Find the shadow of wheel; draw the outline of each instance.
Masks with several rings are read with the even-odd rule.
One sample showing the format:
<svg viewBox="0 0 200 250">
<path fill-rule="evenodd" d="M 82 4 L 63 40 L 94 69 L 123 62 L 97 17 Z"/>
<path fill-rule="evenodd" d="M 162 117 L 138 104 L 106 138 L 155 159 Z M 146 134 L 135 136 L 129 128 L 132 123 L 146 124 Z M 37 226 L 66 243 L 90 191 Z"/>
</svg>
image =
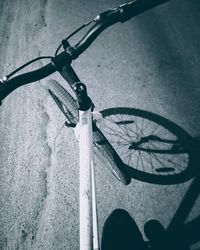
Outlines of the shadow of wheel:
<svg viewBox="0 0 200 250">
<path fill-rule="evenodd" d="M 111 108 L 101 111 L 104 118 L 97 124 L 118 154 L 122 160 L 126 169 L 132 178 L 150 183 L 159 184 L 177 184 L 188 180 L 195 175 L 195 167 L 198 162 L 198 153 L 197 146 L 194 139 L 184 130 L 181 127 L 165 118 L 153 113 L 146 111 L 132 108 L 122 107 L 115 108 Z"/>
</svg>

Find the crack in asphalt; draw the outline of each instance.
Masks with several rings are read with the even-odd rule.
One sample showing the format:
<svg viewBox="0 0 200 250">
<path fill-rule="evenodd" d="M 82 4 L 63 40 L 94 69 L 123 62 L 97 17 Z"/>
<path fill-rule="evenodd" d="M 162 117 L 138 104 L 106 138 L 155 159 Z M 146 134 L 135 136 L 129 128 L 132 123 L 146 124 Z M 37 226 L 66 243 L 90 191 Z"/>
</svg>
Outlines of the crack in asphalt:
<svg viewBox="0 0 200 250">
<path fill-rule="evenodd" d="M 46 148 L 47 155 L 46 156 L 47 159 L 46 166 L 44 166 L 43 170 L 41 173 L 42 180 L 44 185 L 43 184 L 43 189 L 41 190 L 42 194 L 41 205 L 36 214 L 36 217 L 34 218 L 37 222 L 37 227 L 34 233 L 34 237 L 32 240 L 34 246 L 35 241 L 37 245 L 37 240 L 40 236 L 40 233 L 43 222 L 46 218 L 46 210 L 51 206 L 48 206 L 48 197 L 51 192 L 51 187 L 53 186 L 51 182 L 50 173 L 52 165 L 52 146 L 50 145 L 49 138 L 48 130 L 49 126 L 50 118 L 49 114 L 47 113 L 44 105 L 40 103 L 39 105 L 42 112 L 42 116 L 44 121 L 43 128 L 43 132 L 44 132 L 43 136 L 44 142 L 44 148 Z"/>
<path fill-rule="evenodd" d="M 44 160 L 41 164 L 39 171 L 39 178 L 36 183 L 39 187 L 38 196 L 35 203 L 33 208 L 29 208 L 30 218 L 26 213 L 24 214 L 23 210 L 26 209 L 26 204 L 24 208 L 24 206 L 28 193 L 26 189 L 22 191 L 25 196 L 25 201 L 21 200 L 19 203 L 20 206 L 18 211 L 14 216 L 15 220 L 13 224 L 9 228 L 6 233 L 5 238 L 1 240 L 0 247 L 2 249 L 8 248 L 9 249 L 25 249 L 34 245 L 34 243 L 38 236 L 39 227 L 43 218 L 43 214 L 45 220 L 45 213 L 47 205 L 47 197 L 50 192 L 49 187 L 51 187 L 51 184 L 49 184 L 49 170 L 51 169 L 51 165 L 52 151 L 48 141 L 48 132 L 49 116 L 43 107 L 39 106 L 42 114 L 42 133 L 40 133 L 40 136 L 43 141 L 42 145 L 40 144 L 37 146 L 42 146 L 45 151 Z M 25 176 L 23 182 L 25 181 L 25 187 L 27 180 L 27 176 Z"/>
<path fill-rule="evenodd" d="M 0 72 L 2 76 L 4 72 L 9 65 L 10 67 L 10 63 L 5 63 L 7 58 L 7 54 L 9 47 L 9 41 L 12 34 L 12 24 L 14 20 L 16 15 L 16 10 L 7 2 L 9 1 L 1 1 L 0 6 L 0 34 L 3 34 L 3 36 L 1 36 L 0 43 L 0 52 L 1 58 L 5 59 L 3 60 L 0 61 L 0 67 L 1 71 Z"/>
<path fill-rule="evenodd" d="M 37 19 L 38 21 L 35 25 L 36 28 L 37 26 L 38 30 L 40 30 L 45 27 L 47 27 L 46 16 L 47 0 L 41 0 L 41 4 L 38 19 Z"/>
</svg>

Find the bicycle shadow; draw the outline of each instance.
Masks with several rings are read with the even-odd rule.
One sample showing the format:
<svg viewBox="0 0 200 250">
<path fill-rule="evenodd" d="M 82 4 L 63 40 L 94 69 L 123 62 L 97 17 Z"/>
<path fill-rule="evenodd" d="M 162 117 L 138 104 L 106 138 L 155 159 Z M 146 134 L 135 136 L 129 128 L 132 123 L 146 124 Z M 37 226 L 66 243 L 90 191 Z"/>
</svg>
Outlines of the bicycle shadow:
<svg viewBox="0 0 200 250">
<path fill-rule="evenodd" d="M 186 154 L 188 155 L 188 161 L 186 169 L 179 175 L 173 174 L 173 168 L 165 166 L 154 171 L 154 173 L 145 173 L 144 170 L 140 170 L 133 168 L 136 166 L 129 166 L 130 162 L 125 161 L 124 168 L 132 178 L 151 183 L 162 184 L 174 184 L 181 183 L 193 178 L 190 186 L 174 216 L 167 229 L 164 229 L 162 225 L 156 220 L 152 220 L 147 222 L 144 227 L 145 233 L 153 250 L 188 250 L 190 246 L 199 241 L 200 241 L 200 215 L 191 221 L 185 224 L 185 222 L 200 193 L 200 173 L 198 170 L 198 166 L 199 162 L 198 157 L 200 153 L 200 141 L 192 137 L 184 130 L 181 127 L 165 118 L 153 113 L 142 110 L 122 107 L 120 108 L 112 108 L 102 111 L 103 117 L 109 121 L 106 125 L 107 130 L 103 131 L 107 138 L 109 130 L 116 131 L 118 146 L 119 144 L 119 133 L 122 139 L 122 133 L 126 134 L 125 140 L 121 142 L 127 141 L 127 137 L 131 138 L 131 134 L 134 138 L 126 145 L 129 150 L 136 151 L 152 155 L 159 155 L 159 157 L 168 156 L 167 161 L 169 161 L 169 156 L 182 156 Z M 141 127 L 137 128 L 141 125 L 146 128 L 151 121 L 154 124 L 153 129 L 149 129 L 141 132 Z M 176 138 L 172 139 L 162 134 L 169 130 Z M 114 133 L 112 132 L 109 139 L 115 149 L 116 144 L 113 144 L 114 138 Z M 156 123 L 163 128 L 158 136 L 155 132 L 159 130 L 155 125 Z M 133 128 L 136 129 L 137 136 L 135 137 L 132 132 Z M 165 145 L 165 148 L 155 146 L 157 142 L 161 146 Z M 151 147 L 145 145 L 151 140 Z M 125 160 L 117 149 L 117 153 Z M 143 119 L 144 119 L 149 123 L 144 123 Z M 142 122 L 138 123 L 139 119 Z M 126 147 L 123 142 L 123 147 Z"/>
<path fill-rule="evenodd" d="M 101 111 L 104 119 L 100 128 L 106 137 L 118 154 L 123 162 L 122 168 L 131 176 L 131 178 L 150 183 L 164 185 L 182 183 L 196 176 L 198 162 L 199 146 L 199 141 L 188 134 L 183 128 L 171 121 L 161 116 L 148 111 L 138 109 L 123 107 L 118 107 L 116 108 L 111 108 Z"/>
</svg>

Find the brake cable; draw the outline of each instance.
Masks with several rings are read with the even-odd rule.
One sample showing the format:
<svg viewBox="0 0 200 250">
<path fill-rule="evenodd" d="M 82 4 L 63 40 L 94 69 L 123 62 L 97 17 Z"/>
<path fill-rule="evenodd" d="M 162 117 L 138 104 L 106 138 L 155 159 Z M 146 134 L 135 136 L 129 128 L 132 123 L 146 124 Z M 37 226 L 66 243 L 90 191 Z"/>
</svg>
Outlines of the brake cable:
<svg viewBox="0 0 200 250">
<path fill-rule="evenodd" d="M 66 44 L 68 44 L 68 39 L 75 35 L 77 33 L 84 28 L 88 26 L 93 22 L 95 22 L 95 19 L 90 21 L 89 22 L 82 25 L 73 32 L 68 36 L 64 39 L 63 39 L 61 43 L 56 50 L 55 55 L 56 57 L 59 51 L 62 46 L 63 46 L 65 51 L 66 47 Z"/>
</svg>

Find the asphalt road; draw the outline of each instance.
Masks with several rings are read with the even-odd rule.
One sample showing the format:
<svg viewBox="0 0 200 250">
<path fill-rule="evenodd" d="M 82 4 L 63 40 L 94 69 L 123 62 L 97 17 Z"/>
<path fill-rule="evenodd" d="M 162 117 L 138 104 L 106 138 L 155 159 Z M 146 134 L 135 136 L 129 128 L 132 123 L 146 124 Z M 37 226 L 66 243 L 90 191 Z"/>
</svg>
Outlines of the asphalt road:
<svg viewBox="0 0 200 250">
<path fill-rule="evenodd" d="M 79 244 L 78 235 L 78 154 L 77 143 L 72 130 L 64 128 L 60 131 L 65 119 L 45 91 L 44 80 L 20 88 L 7 97 L 0 108 L 0 228 L 0 249 L 56 249 L 78 249 Z M 87 84 L 89 93 L 99 110 L 111 107 L 133 107 L 151 111 L 177 123 L 194 137 L 199 137 L 200 117 L 200 89 L 199 85 L 200 79 L 199 69 L 200 35 L 199 27 L 200 21 L 200 3 L 196 0 L 171 0 L 171 2 L 141 15 L 124 24 L 117 24 L 104 32 L 94 43 L 73 65 L 81 80 Z M 76 28 L 88 21 L 104 10 L 119 5 L 122 1 L 114 0 L 100 1 L 40 0 L 36 1 L 26 0 L 0 0 L 0 56 L 0 75 L 3 76 L 29 60 L 42 55 L 53 55 L 60 41 Z M 142 232 L 144 224 L 151 219 L 157 219 L 167 228 L 187 190 L 191 181 L 176 185 L 158 185 L 146 183 L 132 179 L 132 183 L 124 188 L 105 168 L 101 161 L 96 160 L 96 173 L 99 227 L 101 233 L 103 223 L 109 214 L 116 208 L 126 209 L 134 218 Z M 197 199 L 188 220 L 195 218 L 200 214 L 200 200 Z M 66 85 L 57 73 L 50 77 Z M 44 65 L 45 61 L 32 65 L 28 70 Z M 81 32 L 71 42 L 75 42 L 85 33 Z"/>
</svg>

